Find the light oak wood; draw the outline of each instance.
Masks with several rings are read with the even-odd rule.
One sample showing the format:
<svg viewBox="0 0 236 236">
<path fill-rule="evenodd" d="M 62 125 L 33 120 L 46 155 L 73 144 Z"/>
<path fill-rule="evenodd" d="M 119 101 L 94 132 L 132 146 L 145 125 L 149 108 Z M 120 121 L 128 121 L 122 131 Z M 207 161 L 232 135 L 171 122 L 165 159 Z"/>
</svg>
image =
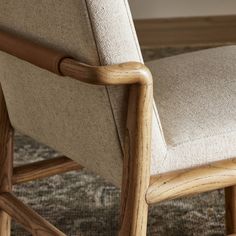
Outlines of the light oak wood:
<svg viewBox="0 0 236 236">
<path fill-rule="evenodd" d="M 152 204 L 161 202 L 161 201 L 173 199 L 180 197 L 187 196 L 200 193 L 222 188 L 234 185 L 236 182 L 236 159 L 220 161 L 196 168 L 183 170 L 151 177 L 150 185 L 147 192 L 146 197 L 148 204 Z"/>
<path fill-rule="evenodd" d="M 146 84 L 150 74 L 150 71 L 141 63 L 133 62 L 129 62 L 116 65 L 104 66 L 92 66 L 78 62 L 69 56 L 51 48 L 49 48 L 42 44 L 39 44 L 33 41 L 20 36 L 0 29 L 0 50 L 14 56 L 18 58 L 26 61 L 36 66 L 62 76 L 69 76 L 75 79 L 86 83 L 100 85 L 110 85 L 133 84 L 137 83 L 142 84 Z"/>
<path fill-rule="evenodd" d="M 11 234 L 11 218 L 7 213 L 2 210 L 0 212 L 0 236 L 10 236 Z"/>
<path fill-rule="evenodd" d="M 13 195 L 10 193 L 4 193 L 0 194 L 0 208 L 7 212 L 10 216 L 18 222 L 29 232 L 34 236 L 66 236 L 65 234 L 60 231 L 40 216 L 35 212 L 25 205 Z"/>
<path fill-rule="evenodd" d="M 120 236 L 145 236 L 147 228 L 148 206 L 145 197 L 146 192 L 149 186 L 150 174 L 151 144 L 151 127 L 152 113 L 153 91 L 151 80 L 151 75 L 146 79 L 147 83 L 143 85 L 141 84 L 131 86 L 130 91 L 128 110 L 127 126 L 125 144 L 124 167 L 123 173 L 122 196 L 122 207 Z"/>
<path fill-rule="evenodd" d="M 3 93 L 1 86 L 0 87 L 0 193 L 3 192 L 11 192 L 12 188 L 12 184 L 11 182 L 12 178 L 13 156 L 13 130 L 10 123 L 7 111 Z M 0 236 L 10 236 L 11 224 L 11 220 L 9 216 L 1 209 L 0 212 Z"/>
<path fill-rule="evenodd" d="M 32 163 L 21 166 L 15 167 L 13 170 L 13 176 L 12 180 L 13 184 L 18 184 L 34 180 L 51 176 L 58 174 L 64 173 L 70 171 L 77 170 L 77 171 L 82 169 L 82 166 L 79 165 L 74 161 L 66 157 L 62 156 L 63 157 L 58 157 L 51 159 Z"/>
<path fill-rule="evenodd" d="M 236 234 L 236 187 L 235 185 L 227 188 L 225 188 L 225 207 L 226 213 L 225 217 L 226 225 L 226 230 L 227 234 Z"/>
<path fill-rule="evenodd" d="M 69 58 L 64 58 L 61 62 L 59 66 L 62 75 L 66 76 L 70 76 L 70 77 L 83 82 L 96 85 L 123 85 L 142 84 L 144 85 L 152 83 L 152 79 L 151 74 L 148 68 L 144 64 L 136 62 L 130 62 L 113 65 L 103 66 L 91 66 L 77 61 Z"/>
<path fill-rule="evenodd" d="M 158 19 L 147 19 L 135 20 L 135 25 L 140 43 L 142 48 L 150 48 L 173 47 L 194 47 L 199 46 L 210 47 L 219 45 L 232 44 L 236 43 L 236 15 L 228 15 L 226 16 L 217 16 L 195 17 L 186 17 Z"/>
</svg>

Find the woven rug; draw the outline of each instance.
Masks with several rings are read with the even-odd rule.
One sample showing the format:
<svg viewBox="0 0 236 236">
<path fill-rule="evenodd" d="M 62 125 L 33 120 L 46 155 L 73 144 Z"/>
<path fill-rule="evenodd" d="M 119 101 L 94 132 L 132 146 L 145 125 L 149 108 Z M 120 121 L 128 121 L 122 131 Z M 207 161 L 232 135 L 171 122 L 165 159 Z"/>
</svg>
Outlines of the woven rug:
<svg viewBox="0 0 236 236">
<path fill-rule="evenodd" d="M 72 172 L 60 175 L 19 185 L 14 187 L 14 192 L 20 199 L 31 207 L 65 233 L 71 236 L 115 236 L 118 230 L 119 212 L 120 190 L 99 177 L 92 174 L 85 170 L 78 172 Z M 150 207 L 149 221 L 148 226 L 148 236 L 155 236 L 221 236 L 225 235 L 224 218 L 224 194 L 222 190 L 203 194 L 197 196 L 164 202 L 155 206 Z M 16 132 L 15 139 L 15 165 L 46 159 L 59 155 L 49 148 L 32 140 L 28 137 Z M 166 49 L 148 50 L 143 50 L 145 60 L 151 60 L 198 49 L 180 48 L 164 48 Z M 14 222 L 12 229 L 12 235 L 17 236 L 25 236 L 30 235 Z"/>
</svg>

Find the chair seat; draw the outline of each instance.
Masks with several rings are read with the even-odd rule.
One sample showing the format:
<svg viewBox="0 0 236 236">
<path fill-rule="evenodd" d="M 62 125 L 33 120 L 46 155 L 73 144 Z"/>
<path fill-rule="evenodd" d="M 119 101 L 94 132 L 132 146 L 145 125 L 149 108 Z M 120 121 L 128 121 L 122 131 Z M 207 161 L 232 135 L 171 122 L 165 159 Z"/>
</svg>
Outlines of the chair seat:
<svg viewBox="0 0 236 236">
<path fill-rule="evenodd" d="M 152 174 L 156 174 L 193 167 L 225 159 L 236 157 L 236 46 L 227 46 L 218 48 L 199 51 L 180 55 L 146 63 L 152 72 L 154 79 L 154 97 L 159 114 L 164 136 L 166 141 L 166 150 L 161 156 L 159 151 L 153 150 L 152 165 Z M 153 140 L 153 147 L 158 146 L 154 143 L 158 140 Z"/>
</svg>

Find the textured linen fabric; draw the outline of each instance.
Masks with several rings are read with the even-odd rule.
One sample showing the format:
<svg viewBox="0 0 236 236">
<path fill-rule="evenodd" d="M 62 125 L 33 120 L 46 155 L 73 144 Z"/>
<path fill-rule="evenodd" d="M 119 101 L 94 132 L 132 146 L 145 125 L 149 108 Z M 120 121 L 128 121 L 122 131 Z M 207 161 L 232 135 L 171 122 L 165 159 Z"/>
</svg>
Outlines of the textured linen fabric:
<svg viewBox="0 0 236 236">
<path fill-rule="evenodd" d="M 236 46 L 225 47 L 200 51 L 167 58 L 147 63 L 153 74 L 154 80 L 154 98 L 157 105 L 167 146 L 167 151 L 165 155 L 161 156 L 155 155 L 155 174 L 167 172 L 179 169 L 189 168 L 216 161 L 236 157 Z"/>
<path fill-rule="evenodd" d="M 89 85 L 70 79 L 63 79 L 4 53 L 0 53 L 0 63 L 1 75 L 0 80 L 4 93 L 12 125 L 22 132 L 70 157 L 92 171 L 106 178 L 119 186 L 121 182 L 122 170 L 123 144 L 127 110 L 127 100 L 128 92 L 126 86 L 105 87 Z M 20 1 L 8 0 L 1 0 L 0 15 L 0 27 L 10 31 L 14 31 L 28 38 L 64 51 L 82 62 L 94 65 L 103 65 L 120 63 L 128 61 L 143 61 L 135 31 L 127 0 L 117 0 L 112 2 L 108 0 L 64 0 L 60 1 L 54 0 L 24 0 Z M 166 147 L 158 124 L 158 120 L 154 115 L 153 122 L 155 131 L 152 138 L 158 140 L 159 147 Z M 155 153 L 163 153 L 163 149 L 159 148 Z"/>
</svg>

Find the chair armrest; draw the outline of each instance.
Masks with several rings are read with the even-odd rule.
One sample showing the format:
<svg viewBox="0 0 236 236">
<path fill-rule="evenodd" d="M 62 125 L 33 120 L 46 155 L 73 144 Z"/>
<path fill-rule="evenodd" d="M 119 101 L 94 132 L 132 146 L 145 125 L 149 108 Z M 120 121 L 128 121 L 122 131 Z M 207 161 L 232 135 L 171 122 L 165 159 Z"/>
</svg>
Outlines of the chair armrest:
<svg viewBox="0 0 236 236">
<path fill-rule="evenodd" d="M 0 50 L 14 56 L 26 61 L 39 67 L 45 69 L 62 76 L 69 76 L 75 79 L 86 83 L 100 85 L 106 85 L 137 84 L 152 84 L 152 78 L 151 74 L 149 70 L 144 64 L 136 62 L 129 62 L 116 65 L 100 66 L 91 66 L 77 61 L 71 57 L 71 56 L 59 51 L 45 46 L 28 39 L 22 37 L 2 30 L 0 30 Z"/>
<path fill-rule="evenodd" d="M 136 62 L 129 62 L 120 64 L 103 66 L 91 66 L 86 64 L 80 63 L 70 58 L 66 58 L 61 61 L 60 66 L 60 70 L 62 75 L 69 76 L 76 79 L 87 83 L 99 85 L 112 85 L 137 84 L 135 83 L 142 84 L 152 84 L 152 77 L 150 72 L 148 68 L 144 64 Z"/>
</svg>

